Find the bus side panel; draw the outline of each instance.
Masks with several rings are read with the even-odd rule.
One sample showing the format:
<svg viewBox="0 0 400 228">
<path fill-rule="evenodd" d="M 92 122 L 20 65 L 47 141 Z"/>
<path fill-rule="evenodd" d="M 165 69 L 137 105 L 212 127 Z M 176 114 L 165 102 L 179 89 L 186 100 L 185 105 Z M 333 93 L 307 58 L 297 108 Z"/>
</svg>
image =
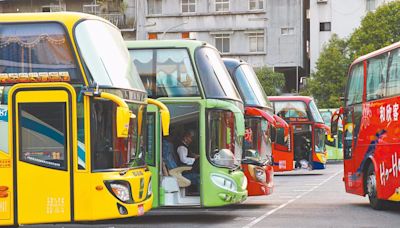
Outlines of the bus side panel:
<svg viewBox="0 0 400 228">
<path fill-rule="evenodd" d="M 373 156 L 376 162 L 375 169 L 378 193 L 378 198 L 387 200 L 400 201 L 400 130 L 399 126 L 400 121 L 399 112 L 399 103 L 397 98 L 390 98 L 376 102 L 371 102 L 366 104 L 364 108 L 366 109 L 363 116 L 364 117 L 367 130 L 364 134 L 359 136 L 367 137 L 366 141 L 370 143 L 368 148 L 363 151 L 367 151 L 365 155 Z M 373 146 L 376 142 L 377 145 L 374 150 Z"/>
<path fill-rule="evenodd" d="M 14 211 L 13 202 L 13 177 L 12 168 L 13 170 L 12 156 L 8 147 L 9 143 L 8 126 L 8 114 L 7 105 L 0 105 L 0 160 L 0 215 L 0 225 L 12 225 L 14 221 L 13 209 Z"/>
</svg>

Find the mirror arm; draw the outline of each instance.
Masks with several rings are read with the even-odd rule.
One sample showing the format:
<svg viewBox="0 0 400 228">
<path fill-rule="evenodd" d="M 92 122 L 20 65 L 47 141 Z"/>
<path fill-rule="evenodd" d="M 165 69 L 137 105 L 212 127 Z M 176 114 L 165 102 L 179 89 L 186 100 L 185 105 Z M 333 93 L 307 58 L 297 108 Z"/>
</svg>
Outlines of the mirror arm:
<svg viewBox="0 0 400 228">
<path fill-rule="evenodd" d="M 148 98 L 147 101 L 148 104 L 152 104 L 156 106 L 160 109 L 160 113 L 161 117 L 163 134 L 164 136 L 168 136 L 169 135 L 170 117 L 170 113 L 166 105 L 159 101 L 154 99 Z"/>
</svg>

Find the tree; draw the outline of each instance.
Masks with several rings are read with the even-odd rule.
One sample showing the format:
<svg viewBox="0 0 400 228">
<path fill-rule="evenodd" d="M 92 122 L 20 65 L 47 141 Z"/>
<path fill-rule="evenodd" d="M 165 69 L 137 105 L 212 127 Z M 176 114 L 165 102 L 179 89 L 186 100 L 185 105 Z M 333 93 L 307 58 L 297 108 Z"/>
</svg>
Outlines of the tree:
<svg viewBox="0 0 400 228">
<path fill-rule="evenodd" d="M 275 72 L 270 68 L 266 67 L 261 67 L 255 71 L 258 78 L 267 96 L 271 96 L 280 95 L 285 85 L 285 78 L 283 73 Z"/>
<path fill-rule="evenodd" d="M 359 28 L 357 28 L 351 36 L 349 42 L 349 48 L 351 53 L 351 57 L 354 59 L 361 56 L 381 48 L 389 45 L 400 40 L 400 1 L 395 1 L 383 5 L 377 8 L 375 12 L 369 12 L 363 19 Z"/>
<path fill-rule="evenodd" d="M 319 108 L 334 108 L 340 106 L 339 98 L 345 94 L 343 92 L 345 87 L 347 71 L 351 61 L 348 55 L 347 41 L 339 38 L 336 34 L 334 34 L 322 51 L 319 58 L 316 63 L 316 73 L 311 74 L 311 78 L 307 82 L 305 89 L 300 93 L 303 95 L 312 95 L 315 99 Z"/>
</svg>

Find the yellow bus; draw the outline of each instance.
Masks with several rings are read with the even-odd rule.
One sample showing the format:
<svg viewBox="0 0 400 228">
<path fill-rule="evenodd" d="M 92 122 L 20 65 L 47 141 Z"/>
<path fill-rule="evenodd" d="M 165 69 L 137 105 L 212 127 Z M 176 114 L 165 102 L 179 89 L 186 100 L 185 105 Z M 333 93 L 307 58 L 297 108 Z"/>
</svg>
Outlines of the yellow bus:
<svg viewBox="0 0 400 228">
<path fill-rule="evenodd" d="M 90 15 L 75 13 L 41 13 L 39 14 L 0 14 L 0 193 L 0 225 L 8 225 L 82 221 L 118 218 L 141 215 L 151 209 L 153 198 L 151 184 L 151 174 L 145 165 L 146 137 L 146 122 L 147 95 L 136 69 L 132 64 L 127 50 L 118 29 L 106 20 Z"/>
</svg>

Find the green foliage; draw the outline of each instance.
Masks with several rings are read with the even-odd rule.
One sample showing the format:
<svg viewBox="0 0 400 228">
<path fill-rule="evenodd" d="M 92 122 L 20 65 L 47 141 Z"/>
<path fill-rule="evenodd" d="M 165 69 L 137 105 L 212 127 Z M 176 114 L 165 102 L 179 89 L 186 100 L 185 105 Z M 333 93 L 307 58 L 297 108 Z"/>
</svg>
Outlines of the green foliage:
<svg viewBox="0 0 400 228">
<path fill-rule="evenodd" d="M 377 8 L 375 12 L 369 12 L 364 18 L 361 22 L 361 26 L 354 31 L 350 38 L 349 43 L 349 48 L 351 52 L 351 57 L 354 59 L 361 56 L 381 48 L 389 45 L 400 40 L 400 1 L 395 1 L 383 5 Z"/>
<path fill-rule="evenodd" d="M 266 67 L 261 67 L 263 68 L 256 69 L 255 71 L 258 78 L 267 96 L 271 96 L 280 95 L 285 85 L 285 78 L 283 73 L 275 72 L 270 68 Z"/>
<path fill-rule="evenodd" d="M 312 74 L 310 79 L 307 81 L 307 85 L 301 93 L 303 95 L 310 95 L 314 97 L 317 103 L 319 108 L 332 108 L 340 106 L 339 97 L 343 96 L 343 92 L 345 87 L 347 71 L 351 61 L 347 54 L 347 43 L 345 39 L 340 39 L 337 35 L 333 35 L 328 44 L 324 48 L 316 64 L 316 73 Z"/>
</svg>

